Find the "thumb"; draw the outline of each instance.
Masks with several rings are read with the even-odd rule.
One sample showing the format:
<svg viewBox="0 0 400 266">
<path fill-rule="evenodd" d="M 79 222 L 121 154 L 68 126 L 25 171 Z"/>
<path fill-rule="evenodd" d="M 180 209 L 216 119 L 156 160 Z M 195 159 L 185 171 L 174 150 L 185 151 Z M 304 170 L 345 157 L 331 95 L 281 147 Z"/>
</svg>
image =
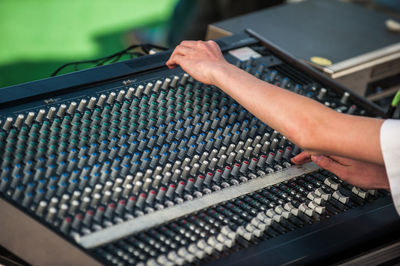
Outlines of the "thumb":
<svg viewBox="0 0 400 266">
<path fill-rule="evenodd" d="M 291 159 L 291 162 L 295 164 L 301 164 L 311 161 L 310 156 L 311 156 L 308 152 L 304 151 L 300 153 Z"/>
<path fill-rule="evenodd" d="M 171 58 L 165 63 L 167 67 L 171 69 L 176 67 L 177 66 L 176 63 L 173 62 Z"/>
<path fill-rule="evenodd" d="M 169 69 L 174 68 L 178 65 L 180 65 L 181 59 L 182 61 L 183 56 L 179 55 L 180 54 L 173 53 L 170 57 L 166 63 Z"/>
<path fill-rule="evenodd" d="M 312 155 L 311 158 L 312 161 L 322 168 L 323 168 L 333 173 L 338 176 L 341 176 L 347 171 L 346 166 L 345 166 L 330 158 L 326 156 L 322 155 Z"/>
</svg>

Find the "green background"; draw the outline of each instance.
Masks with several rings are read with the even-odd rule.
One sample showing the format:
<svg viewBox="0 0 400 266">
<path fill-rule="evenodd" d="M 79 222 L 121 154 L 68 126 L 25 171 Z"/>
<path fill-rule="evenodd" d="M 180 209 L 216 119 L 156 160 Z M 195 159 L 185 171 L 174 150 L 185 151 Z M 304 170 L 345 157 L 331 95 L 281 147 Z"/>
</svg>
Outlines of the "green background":
<svg viewBox="0 0 400 266">
<path fill-rule="evenodd" d="M 64 64 L 72 61 L 93 59 L 114 53 L 134 43 L 139 43 L 144 41 L 163 45 L 170 18 L 176 0 L 70 0 L 66 1 L 56 0 L 0 0 L 0 87 L 4 87 L 25 82 L 49 77 L 55 69 Z M 66 71 L 73 71 L 72 67 Z"/>
</svg>

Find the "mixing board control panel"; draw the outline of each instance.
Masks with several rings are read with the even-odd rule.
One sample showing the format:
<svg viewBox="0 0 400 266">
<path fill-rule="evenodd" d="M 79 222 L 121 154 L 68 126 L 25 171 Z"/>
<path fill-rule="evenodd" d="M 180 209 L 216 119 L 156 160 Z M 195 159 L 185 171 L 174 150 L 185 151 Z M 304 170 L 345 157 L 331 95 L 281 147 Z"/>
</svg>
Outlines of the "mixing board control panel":
<svg viewBox="0 0 400 266">
<path fill-rule="evenodd" d="M 123 77 L 105 78 L 96 82 L 86 81 L 69 89 L 46 89 L 50 81 L 64 82 L 80 75 L 92 77 L 96 69 L 36 83 L 31 86 L 42 85 L 45 89 L 39 93 L 33 89 L 28 95 L 3 100 L 0 116 L 0 194 L 5 205 L 13 207 L 54 233 L 54 237 L 63 239 L 97 263 L 117 265 L 174 265 L 212 263 L 248 248 L 320 223 L 372 203 L 382 201 L 390 208 L 390 195 L 386 191 L 366 190 L 346 184 L 332 174 L 311 163 L 301 166 L 293 166 L 289 160 L 301 150 L 284 136 L 259 120 L 218 88 L 202 84 L 179 69 L 169 70 L 162 66 L 169 53 L 149 57 L 157 64 L 141 71 L 132 71 Z M 232 63 L 261 79 L 281 87 L 312 98 L 339 112 L 360 115 L 383 115 L 380 110 L 342 89 L 319 80 L 290 64 L 254 39 L 245 35 L 220 41 L 225 57 Z M 252 51 L 253 57 L 241 60 L 234 56 L 236 50 L 244 47 Z M 113 76 L 113 66 L 100 68 L 102 72 Z M 127 66 L 144 63 L 138 59 L 131 62 L 115 64 Z"/>
</svg>

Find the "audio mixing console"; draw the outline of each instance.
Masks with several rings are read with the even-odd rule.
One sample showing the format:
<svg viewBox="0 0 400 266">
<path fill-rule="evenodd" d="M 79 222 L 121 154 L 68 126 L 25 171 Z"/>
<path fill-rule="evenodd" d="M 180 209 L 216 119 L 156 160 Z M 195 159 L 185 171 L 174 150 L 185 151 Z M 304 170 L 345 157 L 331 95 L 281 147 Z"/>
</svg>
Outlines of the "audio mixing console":
<svg viewBox="0 0 400 266">
<path fill-rule="evenodd" d="M 0 244 L 31 263 L 41 265 L 69 264 L 92 265 L 135 265 L 240 264 L 245 261 L 257 264 L 303 263 L 343 259 L 349 246 L 369 246 L 372 241 L 388 238 L 388 226 L 400 227 L 388 191 L 366 190 L 347 184 L 331 173 L 320 169 L 312 163 L 299 166 L 292 165 L 290 159 L 301 150 L 284 136 L 260 121 L 218 88 L 199 83 L 179 68 L 170 70 L 164 65 L 171 51 L 8 88 L 0 89 L 0 214 Z M 269 44 L 244 34 L 218 40 L 227 60 L 263 80 L 314 99 L 339 112 L 357 115 L 384 116 L 382 110 L 360 98 Z"/>
</svg>

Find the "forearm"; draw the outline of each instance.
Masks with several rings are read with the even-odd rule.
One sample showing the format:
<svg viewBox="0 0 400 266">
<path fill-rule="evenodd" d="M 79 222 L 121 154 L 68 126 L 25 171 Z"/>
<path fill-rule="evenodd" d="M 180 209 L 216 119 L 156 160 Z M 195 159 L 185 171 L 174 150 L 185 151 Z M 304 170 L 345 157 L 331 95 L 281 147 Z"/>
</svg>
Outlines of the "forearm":
<svg viewBox="0 0 400 266">
<path fill-rule="evenodd" d="M 383 164 L 379 140 L 379 133 L 382 120 L 341 114 L 332 110 L 317 102 L 310 99 L 272 85 L 258 79 L 238 68 L 228 64 L 214 71 L 214 83 L 261 120 L 287 137 L 293 142 L 305 149 L 312 152 L 337 155 L 376 163 Z"/>
<path fill-rule="evenodd" d="M 258 79 L 226 62 L 217 44 L 212 41 L 205 42 L 197 41 L 183 41 L 174 51 L 166 65 L 171 68 L 179 65 L 188 73 L 201 82 L 218 86 L 261 120 L 284 135 L 304 149 L 312 152 L 349 157 L 354 159 L 383 164 L 379 138 L 381 125 L 383 120 L 340 114 L 310 99 L 272 85 Z"/>
</svg>

